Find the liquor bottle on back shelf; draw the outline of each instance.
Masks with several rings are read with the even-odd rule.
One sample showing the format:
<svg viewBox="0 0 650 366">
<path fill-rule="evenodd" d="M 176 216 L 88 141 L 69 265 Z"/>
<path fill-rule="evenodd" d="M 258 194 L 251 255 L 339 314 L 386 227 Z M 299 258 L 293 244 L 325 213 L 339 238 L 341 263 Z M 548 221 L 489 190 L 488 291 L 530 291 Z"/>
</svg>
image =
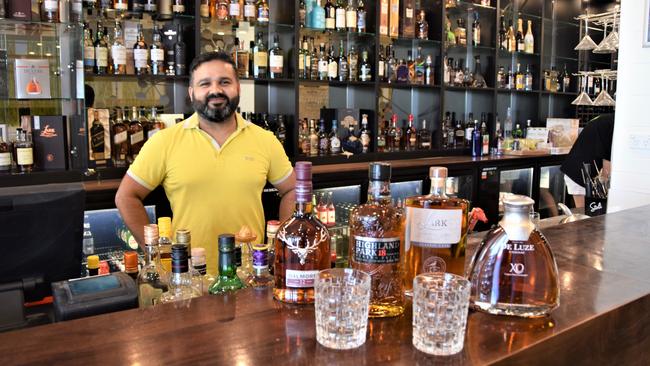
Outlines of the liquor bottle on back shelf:
<svg viewBox="0 0 650 366">
<path fill-rule="evenodd" d="M 479 16 L 478 12 L 474 12 L 474 21 L 472 25 L 472 32 L 473 30 L 472 39 L 472 45 L 475 46 L 479 46 L 481 43 L 481 28 L 479 20 Z"/>
<path fill-rule="evenodd" d="M 94 43 L 92 37 L 92 31 L 88 23 L 84 23 L 84 73 L 93 73 L 95 70 L 95 48 Z"/>
<path fill-rule="evenodd" d="M 143 28 L 141 23 L 138 23 L 137 26 L 138 37 L 136 42 L 133 47 L 134 51 L 134 63 L 135 71 L 137 75 L 143 75 L 149 73 L 149 50 L 144 38 Z"/>
<path fill-rule="evenodd" d="M 341 153 L 341 142 L 338 136 L 338 133 L 337 120 L 333 120 L 332 123 L 332 131 L 330 135 L 329 142 L 330 140 L 330 151 L 332 155 L 337 155 Z"/>
<path fill-rule="evenodd" d="M 59 2 L 56 0 L 41 0 L 40 6 L 41 22 L 59 22 Z"/>
<path fill-rule="evenodd" d="M 296 180 L 295 190 L 296 194 L 296 207 L 293 216 L 280 225 L 275 241 L 275 256 L 274 269 L 275 285 L 273 290 L 274 298 L 282 302 L 306 304 L 314 302 L 314 285 L 315 277 L 320 270 L 330 268 L 330 236 L 326 227 L 312 215 L 312 207 L 311 198 L 312 192 L 311 169 L 311 162 L 297 162 L 295 166 Z"/>
<path fill-rule="evenodd" d="M 421 149 L 426 150 L 431 149 L 432 145 L 432 133 L 430 129 L 429 129 L 427 125 L 427 121 L 423 119 L 422 122 L 422 127 L 418 132 L 418 147 Z"/>
<path fill-rule="evenodd" d="M 528 19 L 527 24 L 527 32 L 524 38 L 524 50 L 525 52 L 530 54 L 534 53 L 534 39 L 532 31 L 532 21 Z"/>
<path fill-rule="evenodd" d="M 411 151 L 417 149 L 417 138 L 418 136 L 416 128 L 414 125 L 414 118 L 413 114 L 408 114 L 408 127 L 405 134 L 406 138 L 405 139 L 405 145 L 406 149 Z"/>
<path fill-rule="evenodd" d="M 175 71 L 175 75 L 186 75 L 186 45 L 183 41 L 183 28 L 179 23 L 177 26 L 177 42 L 173 45 L 174 51 Z"/>
<path fill-rule="evenodd" d="M 113 43 L 111 47 L 111 57 L 113 61 L 113 74 L 118 75 L 122 75 L 126 74 L 127 57 L 126 56 L 126 48 L 124 44 L 123 33 L 121 25 L 119 21 L 116 20 L 114 30 Z"/>
<path fill-rule="evenodd" d="M 500 18 L 499 39 L 499 49 L 505 51 L 507 51 L 509 47 L 508 46 L 508 34 L 505 22 L 504 17 L 502 14 Z"/>
<path fill-rule="evenodd" d="M 367 203 L 355 208 L 350 215 L 349 255 L 351 268 L 363 271 L 371 274 L 371 291 L 369 311 L 369 317 L 389 317 L 401 315 L 405 309 L 405 305 L 402 287 L 402 278 L 403 274 L 401 258 L 403 254 L 401 235 L 403 222 L 402 216 L 391 203 L 390 187 L 391 167 L 389 163 L 376 162 L 369 165 L 369 182 Z"/>
<path fill-rule="evenodd" d="M 463 276 L 464 272 L 465 250 L 468 227 L 468 216 L 469 202 L 464 199 L 448 197 L 446 193 L 447 168 L 441 167 L 431 167 L 429 173 L 431 181 L 431 190 L 429 195 L 409 197 L 405 202 L 406 223 L 405 221 L 404 240 L 405 253 L 403 260 L 405 273 L 404 282 L 406 295 L 412 295 L 413 278 L 417 275 L 424 272 L 448 272 Z"/>
<path fill-rule="evenodd" d="M 97 28 L 96 36 L 94 44 L 95 52 L 95 74 L 100 75 L 107 74 L 108 70 L 108 46 L 103 29 L 104 29 L 99 22 Z"/>
<path fill-rule="evenodd" d="M 371 65 L 368 59 L 368 52 L 369 51 L 366 50 L 362 51 L 362 59 L 359 65 L 359 80 L 363 82 L 367 82 L 372 81 L 372 70 Z"/>
<path fill-rule="evenodd" d="M 420 39 L 424 39 L 424 40 L 428 39 L 429 28 L 428 23 L 426 20 L 426 15 L 425 11 L 421 9 L 418 14 L 417 20 L 416 23 L 416 37 Z"/>
<path fill-rule="evenodd" d="M 357 29 L 356 31 L 361 33 L 366 32 L 367 28 L 366 17 L 367 17 L 367 13 L 364 2 L 363 0 L 359 0 L 359 2 L 357 8 Z"/>
<path fill-rule="evenodd" d="M 119 107 L 116 112 L 116 120 L 112 127 L 113 144 L 112 148 L 114 165 L 118 167 L 122 167 L 126 165 L 126 163 L 129 151 L 128 134 L 128 128 L 125 122 L 124 113 Z"/>
<path fill-rule="evenodd" d="M 516 51 L 521 52 L 525 52 L 525 46 L 523 28 L 523 19 L 519 18 L 517 22 L 517 31 L 515 36 L 516 42 Z"/>
<path fill-rule="evenodd" d="M 133 105 L 131 118 L 128 129 L 129 133 L 129 155 L 127 160 L 131 163 L 136 159 L 141 149 L 144 144 L 144 128 L 138 117 L 137 107 Z"/>
<path fill-rule="evenodd" d="M 255 78 L 266 78 L 267 74 L 268 64 L 268 55 L 266 45 L 265 45 L 262 32 L 258 32 L 257 41 L 254 48 L 253 53 L 254 65 L 253 74 Z"/>
<path fill-rule="evenodd" d="M 161 35 L 158 26 L 154 23 L 153 32 L 153 39 L 152 43 L 150 47 L 150 61 L 149 68 L 152 75 L 165 75 L 165 61 L 164 63 L 165 52 L 164 47 L 161 41 Z"/>
<path fill-rule="evenodd" d="M 284 78 L 284 64 L 283 51 L 279 44 L 279 37 L 277 33 L 274 36 L 273 47 L 269 51 L 269 77 L 273 79 Z"/>
<path fill-rule="evenodd" d="M 91 149 L 93 153 L 93 158 L 96 160 L 104 160 L 105 142 L 105 132 L 104 127 L 99 118 L 99 111 L 95 109 L 94 112 L 94 118 L 90 129 L 91 141 Z"/>
<path fill-rule="evenodd" d="M 344 82 L 348 80 L 349 76 L 349 68 L 348 61 L 346 56 L 344 47 L 343 40 L 340 40 L 339 50 L 338 65 L 338 81 Z"/>
<path fill-rule="evenodd" d="M 362 126 L 360 132 L 360 138 L 362 146 L 363 147 L 362 152 L 365 153 L 369 152 L 370 148 L 370 142 L 372 141 L 370 129 L 369 131 L 368 126 L 368 115 L 363 113 L 362 118 Z"/>
<path fill-rule="evenodd" d="M 325 120 L 321 118 L 320 120 L 318 134 L 318 143 L 319 155 L 324 156 L 329 154 L 329 146 L 330 144 L 328 134 L 326 133 L 325 126 Z"/>
</svg>

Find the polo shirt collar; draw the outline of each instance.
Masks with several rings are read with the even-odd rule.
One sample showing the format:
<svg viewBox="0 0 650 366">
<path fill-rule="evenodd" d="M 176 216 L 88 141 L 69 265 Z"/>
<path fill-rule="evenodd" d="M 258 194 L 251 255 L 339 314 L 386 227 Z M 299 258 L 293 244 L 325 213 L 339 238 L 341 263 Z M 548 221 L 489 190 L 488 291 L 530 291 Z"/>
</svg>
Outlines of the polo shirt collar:
<svg viewBox="0 0 650 366">
<path fill-rule="evenodd" d="M 195 112 L 183 122 L 183 129 L 199 129 L 199 115 Z M 238 132 L 249 126 L 251 122 L 243 119 L 239 113 L 235 113 L 237 122 L 237 128 L 235 132 Z"/>
</svg>

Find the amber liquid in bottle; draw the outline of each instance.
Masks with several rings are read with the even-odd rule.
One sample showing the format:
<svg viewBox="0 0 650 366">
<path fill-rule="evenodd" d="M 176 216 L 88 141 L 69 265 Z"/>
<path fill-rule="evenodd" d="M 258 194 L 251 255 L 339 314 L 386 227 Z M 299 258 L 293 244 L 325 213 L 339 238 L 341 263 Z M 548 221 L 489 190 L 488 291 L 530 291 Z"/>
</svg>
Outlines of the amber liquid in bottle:
<svg viewBox="0 0 650 366">
<path fill-rule="evenodd" d="M 330 268 L 330 237 L 327 229 L 312 213 L 311 196 L 312 192 L 311 173 L 311 162 L 297 162 L 295 167 L 296 177 L 296 209 L 292 217 L 280 225 L 275 240 L 275 255 L 274 268 L 275 286 L 273 290 L 274 298 L 282 302 L 300 304 L 310 304 L 315 301 L 314 286 L 315 277 L 320 270 Z"/>
<path fill-rule="evenodd" d="M 473 308 L 493 314 L 509 315 L 525 317 L 537 317 L 546 315 L 559 305 L 559 283 L 557 266 L 552 252 L 545 237 L 530 220 L 528 214 L 535 201 L 525 196 L 515 196 L 504 200 L 505 212 L 504 218 L 497 227 L 488 232 L 472 260 L 468 272 L 472 286 L 470 301 Z"/>
<path fill-rule="evenodd" d="M 112 127 L 113 131 L 112 133 L 113 135 L 113 158 L 115 166 L 125 166 L 129 148 L 128 141 L 128 128 L 124 122 L 124 115 L 122 111 L 118 110 L 116 120 Z"/>
<path fill-rule="evenodd" d="M 371 293 L 369 309 L 369 317 L 386 317 L 397 316 L 403 313 L 405 308 L 402 284 L 402 264 L 400 260 L 403 255 L 403 242 L 402 231 L 403 217 L 397 208 L 391 204 L 390 187 L 390 165 L 386 163 L 371 163 L 369 172 L 370 178 L 368 193 L 368 202 L 355 209 L 350 215 L 349 258 L 351 268 L 363 271 L 371 275 Z"/>
<path fill-rule="evenodd" d="M 412 295 L 413 278 L 422 272 L 446 272 L 464 276 L 465 249 L 467 237 L 469 200 L 449 197 L 445 195 L 445 183 L 448 169 L 440 167 L 432 167 L 430 171 L 431 185 L 431 191 L 429 195 L 410 197 L 405 200 L 406 221 L 405 226 L 404 286 L 406 295 Z"/>
</svg>

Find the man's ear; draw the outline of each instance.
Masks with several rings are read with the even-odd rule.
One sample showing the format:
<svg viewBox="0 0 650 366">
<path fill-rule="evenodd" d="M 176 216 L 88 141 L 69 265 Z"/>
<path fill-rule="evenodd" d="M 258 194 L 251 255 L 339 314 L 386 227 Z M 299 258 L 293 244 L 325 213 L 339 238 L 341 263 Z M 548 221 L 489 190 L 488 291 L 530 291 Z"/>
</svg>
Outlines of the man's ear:
<svg viewBox="0 0 650 366">
<path fill-rule="evenodd" d="M 193 93 L 193 89 L 190 85 L 190 87 L 188 87 L 188 91 L 190 102 L 193 102 L 193 98 L 192 97 Z"/>
</svg>

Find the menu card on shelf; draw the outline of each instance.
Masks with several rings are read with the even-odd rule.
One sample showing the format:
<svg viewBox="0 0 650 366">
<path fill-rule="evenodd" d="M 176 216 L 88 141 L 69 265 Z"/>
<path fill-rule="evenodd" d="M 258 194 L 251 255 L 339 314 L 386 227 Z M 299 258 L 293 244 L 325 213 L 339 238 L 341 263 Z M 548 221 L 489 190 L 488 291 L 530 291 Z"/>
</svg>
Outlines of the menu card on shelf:
<svg viewBox="0 0 650 366">
<path fill-rule="evenodd" d="M 67 147 L 67 143 L 66 116 L 32 116 L 32 137 L 33 135 L 35 165 L 42 170 L 63 170 L 67 169 L 67 159 L 66 155 Z"/>
<path fill-rule="evenodd" d="M 50 74 L 49 63 L 47 59 L 15 59 L 15 72 L 16 94 L 16 99 L 47 99 L 51 98 L 50 89 Z"/>
</svg>

